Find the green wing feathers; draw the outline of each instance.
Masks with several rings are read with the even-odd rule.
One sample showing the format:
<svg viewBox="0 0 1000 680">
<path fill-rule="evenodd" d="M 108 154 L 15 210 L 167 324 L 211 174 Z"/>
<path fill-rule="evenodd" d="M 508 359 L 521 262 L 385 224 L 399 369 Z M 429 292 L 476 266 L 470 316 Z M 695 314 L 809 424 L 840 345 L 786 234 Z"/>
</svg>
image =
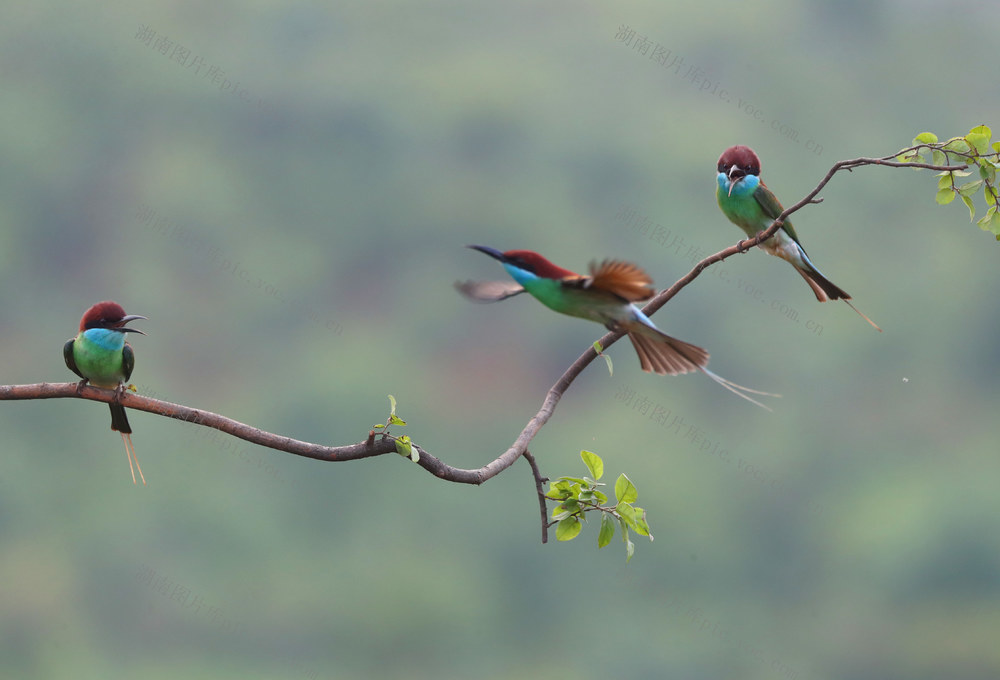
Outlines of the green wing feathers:
<svg viewBox="0 0 1000 680">
<path fill-rule="evenodd" d="M 785 210 L 774 194 L 773 194 L 762 181 L 754 193 L 754 196 L 766 215 L 772 220 L 776 219 Z M 784 229 L 792 239 L 799 243 L 799 240 L 790 221 L 786 220 L 783 224 Z"/>
</svg>

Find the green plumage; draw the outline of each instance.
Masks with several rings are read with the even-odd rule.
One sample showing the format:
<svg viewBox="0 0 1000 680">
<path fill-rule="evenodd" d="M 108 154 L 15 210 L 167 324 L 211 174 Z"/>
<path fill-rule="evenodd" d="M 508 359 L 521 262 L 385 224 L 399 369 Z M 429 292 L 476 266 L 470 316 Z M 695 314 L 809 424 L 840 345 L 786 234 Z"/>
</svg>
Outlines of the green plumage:
<svg viewBox="0 0 1000 680">
<path fill-rule="evenodd" d="M 101 337 L 104 343 L 93 340 L 87 336 L 88 330 L 65 342 L 63 350 L 64 360 L 68 368 L 94 386 L 109 389 L 117 389 L 130 378 L 134 367 L 134 353 L 130 344 L 124 342 L 124 333 L 114 333 Z M 112 429 L 127 434 L 132 432 L 124 407 L 119 404 L 109 404 L 112 420 Z M 121 348 L 116 347 L 115 336 L 121 339 Z M 106 334 L 107 330 L 100 333 Z"/>
</svg>

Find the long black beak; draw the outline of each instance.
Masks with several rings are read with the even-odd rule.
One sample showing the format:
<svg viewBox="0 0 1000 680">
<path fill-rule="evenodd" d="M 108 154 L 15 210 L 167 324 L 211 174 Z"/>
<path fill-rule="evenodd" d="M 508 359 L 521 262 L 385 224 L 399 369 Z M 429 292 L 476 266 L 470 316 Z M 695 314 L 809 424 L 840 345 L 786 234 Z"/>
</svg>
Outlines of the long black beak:
<svg viewBox="0 0 1000 680">
<path fill-rule="evenodd" d="M 503 263 L 506 262 L 506 258 L 502 252 L 496 249 L 487 246 L 475 245 L 467 245 L 468 248 L 480 251 Z"/>
</svg>

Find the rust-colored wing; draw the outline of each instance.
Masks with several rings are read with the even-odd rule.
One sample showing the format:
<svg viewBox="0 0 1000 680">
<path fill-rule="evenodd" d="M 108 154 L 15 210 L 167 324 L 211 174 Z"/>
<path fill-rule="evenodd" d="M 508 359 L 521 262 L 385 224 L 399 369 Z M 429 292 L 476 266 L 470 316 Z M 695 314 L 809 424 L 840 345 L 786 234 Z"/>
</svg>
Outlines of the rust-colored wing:
<svg viewBox="0 0 1000 680">
<path fill-rule="evenodd" d="M 609 292 L 629 302 L 636 302 L 650 299 L 655 293 L 652 278 L 638 266 L 627 262 L 616 260 L 605 260 L 598 264 L 594 261 L 590 265 L 591 282 L 588 287 Z"/>
</svg>

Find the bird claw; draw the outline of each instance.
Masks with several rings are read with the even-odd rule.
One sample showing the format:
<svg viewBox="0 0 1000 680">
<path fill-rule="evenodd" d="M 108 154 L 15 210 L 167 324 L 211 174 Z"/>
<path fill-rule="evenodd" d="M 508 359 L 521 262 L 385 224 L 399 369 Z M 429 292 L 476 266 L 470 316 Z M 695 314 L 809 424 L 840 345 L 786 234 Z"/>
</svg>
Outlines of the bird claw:
<svg viewBox="0 0 1000 680">
<path fill-rule="evenodd" d="M 749 239 L 741 239 L 736 245 L 738 253 L 744 254 L 748 252 L 750 248 L 746 245 L 749 241 Z"/>
<path fill-rule="evenodd" d="M 129 387 L 124 384 L 120 383 L 114 390 L 115 397 L 114 399 L 115 403 L 120 405 L 127 392 Z"/>
<path fill-rule="evenodd" d="M 78 396 L 82 394 L 82 390 L 84 386 L 88 384 L 90 378 L 84 378 L 77 383 L 76 392 Z"/>
</svg>

